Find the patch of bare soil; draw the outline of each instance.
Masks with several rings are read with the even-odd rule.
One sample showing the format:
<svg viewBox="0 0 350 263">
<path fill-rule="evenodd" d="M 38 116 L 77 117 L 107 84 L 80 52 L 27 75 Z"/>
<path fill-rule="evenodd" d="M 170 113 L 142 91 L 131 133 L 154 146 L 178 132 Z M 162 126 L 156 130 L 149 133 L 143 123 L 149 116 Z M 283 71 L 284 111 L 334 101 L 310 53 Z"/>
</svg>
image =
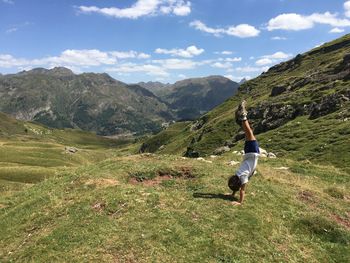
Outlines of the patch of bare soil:
<svg viewBox="0 0 350 263">
<path fill-rule="evenodd" d="M 311 191 L 305 190 L 298 193 L 298 199 L 305 202 L 313 202 L 311 203 L 315 202 L 315 198 L 314 194 Z"/>
<path fill-rule="evenodd" d="M 99 212 L 103 211 L 106 206 L 106 204 L 102 202 L 98 202 L 94 204 L 90 207 L 97 212 Z"/>
<path fill-rule="evenodd" d="M 101 178 L 97 178 L 95 179 L 90 179 L 85 182 L 85 185 L 93 185 L 99 188 L 104 188 L 118 185 L 120 184 L 119 181 L 118 181 L 114 179 Z"/>
<path fill-rule="evenodd" d="M 161 184 L 162 181 L 165 181 L 173 179 L 173 177 L 168 175 L 163 175 L 165 176 L 158 176 L 153 179 L 146 180 L 140 181 L 139 181 L 135 178 L 131 178 L 130 181 L 131 184 L 140 184 L 140 183 L 146 186 L 155 186 Z"/>
<path fill-rule="evenodd" d="M 195 178 L 191 168 L 189 167 L 178 167 L 180 168 L 172 169 L 161 169 L 155 172 L 156 174 L 155 178 L 149 179 L 145 179 L 141 180 L 138 178 L 133 177 L 128 181 L 132 184 L 140 184 L 147 186 L 154 186 L 159 185 L 164 181 L 175 179 L 181 180 L 182 179 L 190 179 Z"/>
<path fill-rule="evenodd" d="M 345 218 L 343 218 L 337 215 L 333 214 L 332 216 L 331 214 L 331 218 L 335 221 L 340 225 L 341 225 L 347 229 L 349 230 L 350 228 L 350 219 L 349 217 Z"/>
</svg>

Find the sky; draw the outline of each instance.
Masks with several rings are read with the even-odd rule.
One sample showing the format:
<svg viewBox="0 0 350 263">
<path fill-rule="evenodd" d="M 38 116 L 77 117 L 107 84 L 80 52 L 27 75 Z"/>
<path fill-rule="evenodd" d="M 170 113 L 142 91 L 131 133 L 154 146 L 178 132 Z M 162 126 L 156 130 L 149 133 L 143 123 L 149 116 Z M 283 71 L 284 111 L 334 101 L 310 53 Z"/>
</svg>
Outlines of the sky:
<svg viewBox="0 0 350 263">
<path fill-rule="evenodd" d="M 222 75 L 239 82 L 242 78 L 250 79 L 262 73 L 272 66 L 350 32 L 350 1 L 342 0 L 94 0 L 0 0 L 0 73 L 5 74 L 13 73 L 38 67 L 50 68 L 61 66 L 69 68 L 77 74 L 87 72 L 107 73 L 116 79 L 128 83 L 136 83 L 142 81 L 158 81 L 171 83 L 186 78 Z"/>
</svg>

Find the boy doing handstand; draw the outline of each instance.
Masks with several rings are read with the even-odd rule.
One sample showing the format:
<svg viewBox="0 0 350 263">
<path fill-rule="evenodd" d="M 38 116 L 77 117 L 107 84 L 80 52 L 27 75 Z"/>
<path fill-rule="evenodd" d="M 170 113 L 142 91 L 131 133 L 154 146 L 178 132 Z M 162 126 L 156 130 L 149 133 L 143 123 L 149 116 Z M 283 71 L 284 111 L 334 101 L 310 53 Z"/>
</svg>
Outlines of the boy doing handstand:
<svg viewBox="0 0 350 263">
<path fill-rule="evenodd" d="M 253 174 L 256 168 L 260 152 L 258 143 L 250 126 L 247 117 L 246 102 L 244 99 L 239 106 L 235 113 L 235 118 L 237 123 L 241 125 L 245 133 L 245 138 L 244 153 L 243 160 L 235 174 L 235 175 L 230 177 L 228 183 L 229 188 L 233 191 L 232 196 L 238 191 L 240 191 L 240 197 L 239 201 L 233 201 L 232 204 L 235 205 L 240 205 L 244 202 L 246 186 L 250 178 Z"/>
</svg>

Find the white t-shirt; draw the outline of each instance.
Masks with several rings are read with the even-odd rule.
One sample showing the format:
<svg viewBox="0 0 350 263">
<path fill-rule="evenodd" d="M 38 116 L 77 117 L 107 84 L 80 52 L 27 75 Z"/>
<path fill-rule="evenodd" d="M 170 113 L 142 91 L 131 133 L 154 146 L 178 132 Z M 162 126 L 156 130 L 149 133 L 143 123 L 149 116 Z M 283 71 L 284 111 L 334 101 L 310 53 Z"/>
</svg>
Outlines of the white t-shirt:
<svg viewBox="0 0 350 263">
<path fill-rule="evenodd" d="M 240 166 L 236 172 L 236 174 L 240 179 L 242 184 L 246 184 L 249 180 L 249 177 L 252 175 L 256 168 L 258 160 L 259 154 L 257 153 L 247 153 L 243 155 L 243 160 Z"/>
</svg>

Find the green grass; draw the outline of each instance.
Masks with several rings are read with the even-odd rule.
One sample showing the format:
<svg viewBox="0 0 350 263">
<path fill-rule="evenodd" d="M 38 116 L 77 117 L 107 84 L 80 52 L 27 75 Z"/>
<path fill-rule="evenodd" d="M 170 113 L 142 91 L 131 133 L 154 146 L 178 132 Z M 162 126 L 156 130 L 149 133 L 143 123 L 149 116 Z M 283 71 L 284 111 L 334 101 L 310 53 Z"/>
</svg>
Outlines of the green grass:
<svg viewBox="0 0 350 263">
<path fill-rule="evenodd" d="M 257 175 L 252 179 L 248 189 L 246 203 L 241 207 L 231 206 L 229 198 L 223 195 L 227 190 L 226 181 L 236 168 L 226 165 L 228 160 L 238 160 L 230 152 L 210 163 L 168 155 L 144 155 L 117 157 L 72 169 L 67 169 L 15 195 L 2 197 L 0 215 L 0 260 L 5 261 L 34 262 L 61 261 L 77 262 L 98 260 L 102 262 L 237 262 L 347 262 L 349 258 L 350 233 L 344 222 L 349 222 L 347 194 L 344 190 L 350 187 L 349 175 L 332 167 L 297 162 L 285 159 L 261 159 Z M 168 173 L 179 171 L 183 166 L 195 172 L 192 178 L 173 177 L 159 184 L 130 183 L 130 174 L 150 175 L 147 180 L 154 178 L 159 172 Z M 330 190 L 330 182 L 326 171 L 332 171 L 335 177 L 343 177 L 342 183 L 333 180 L 331 185 L 338 190 Z M 299 170 L 275 170 L 281 165 L 291 167 L 299 167 Z M 337 191 L 343 193 L 343 199 L 339 194 L 333 195 Z"/>
<path fill-rule="evenodd" d="M 93 133 L 77 130 L 67 129 L 63 130 L 51 129 L 39 124 L 16 120 L 4 114 L 0 113 L 0 186 L 4 195 L 11 195 L 22 189 L 25 185 L 39 182 L 51 177 L 67 168 L 73 169 L 80 166 L 94 163 L 119 154 L 118 150 L 128 149 L 130 143 L 130 139 L 120 139 L 116 140 L 97 136 Z M 67 147 L 75 147 L 79 150 L 75 154 L 67 153 L 65 149 Z M 19 186 L 22 182 L 23 186 Z"/>
</svg>

